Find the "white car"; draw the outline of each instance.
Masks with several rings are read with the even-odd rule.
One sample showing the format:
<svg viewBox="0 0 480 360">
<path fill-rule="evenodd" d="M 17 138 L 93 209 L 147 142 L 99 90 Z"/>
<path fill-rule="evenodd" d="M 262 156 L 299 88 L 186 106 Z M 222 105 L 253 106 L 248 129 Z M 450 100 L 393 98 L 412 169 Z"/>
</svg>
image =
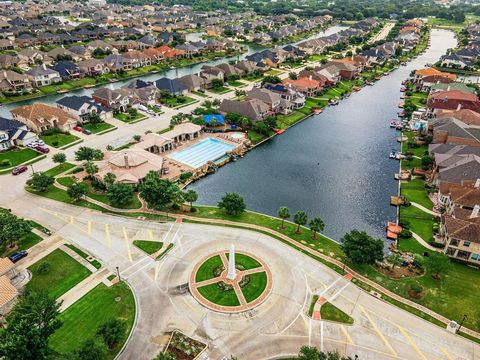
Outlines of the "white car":
<svg viewBox="0 0 480 360">
<path fill-rule="evenodd" d="M 255 88 L 260 88 L 261 87 L 261 83 L 254 83 L 253 86 Z"/>
</svg>

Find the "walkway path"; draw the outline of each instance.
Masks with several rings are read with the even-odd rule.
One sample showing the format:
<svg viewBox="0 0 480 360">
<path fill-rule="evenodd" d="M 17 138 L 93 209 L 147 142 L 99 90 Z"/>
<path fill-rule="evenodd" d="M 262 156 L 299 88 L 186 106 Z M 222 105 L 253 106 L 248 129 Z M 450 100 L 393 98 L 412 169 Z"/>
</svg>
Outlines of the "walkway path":
<svg viewBox="0 0 480 360">
<path fill-rule="evenodd" d="M 53 235 L 35 245 L 28 250 L 28 256 L 19 261 L 17 267 L 19 271 L 27 268 L 47 255 L 64 244 L 64 240 L 61 236 L 57 235 Z"/>
<path fill-rule="evenodd" d="M 417 234 L 413 232 L 412 233 L 412 237 L 417 241 L 423 246 L 428 249 L 432 251 L 441 252 L 443 252 L 442 249 L 438 248 L 436 248 L 432 246 Z"/>
<path fill-rule="evenodd" d="M 73 304 L 106 279 L 110 272 L 107 268 L 104 268 L 95 272 L 91 275 L 79 283 L 59 298 L 58 301 L 63 301 L 60 307 L 60 311 L 64 311 Z"/>
<path fill-rule="evenodd" d="M 415 202 L 411 202 L 412 205 L 417 208 L 431 215 L 436 216 L 440 216 L 440 214 L 436 212 L 432 211 L 434 210 L 429 210 L 429 209 Z"/>
</svg>

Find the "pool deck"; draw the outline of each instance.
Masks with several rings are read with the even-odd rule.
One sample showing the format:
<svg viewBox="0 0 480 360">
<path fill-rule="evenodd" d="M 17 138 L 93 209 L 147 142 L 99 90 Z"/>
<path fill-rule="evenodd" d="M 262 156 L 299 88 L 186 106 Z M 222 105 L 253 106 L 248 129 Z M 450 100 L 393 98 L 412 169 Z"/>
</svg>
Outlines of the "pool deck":
<svg viewBox="0 0 480 360">
<path fill-rule="evenodd" d="M 232 150 L 242 147 L 247 138 L 243 133 L 235 132 L 235 134 L 241 134 L 244 136 L 240 138 L 234 138 L 229 136 L 228 133 L 202 133 L 197 139 L 190 141 L 185 141 L 181 143 L 177 143 L 177 147 L 160 155 L 164 157 L 164 167 L 168 169 L 168 173 L 163 177 L 170 179 L 178 178 L 183 173 L 190 172 L 194 173 L 203 167 L 205 164 L 195 168 L 170 157 L 169 155 L 183 150 L 204 140 L 209 138 L 218 140 L 235 147 Z"/>
</svg>

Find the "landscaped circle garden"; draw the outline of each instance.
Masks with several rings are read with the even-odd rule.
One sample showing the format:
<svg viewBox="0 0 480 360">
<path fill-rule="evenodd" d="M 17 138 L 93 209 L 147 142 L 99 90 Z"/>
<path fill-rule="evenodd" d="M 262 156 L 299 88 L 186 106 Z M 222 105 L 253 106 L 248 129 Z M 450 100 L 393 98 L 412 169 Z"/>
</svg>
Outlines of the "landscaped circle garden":
<svg viewBox="0 0 480 360">
<path fill-rule="evenodd" d="M 192 295 L 203 305 L 208 308 L 216 311 L 232 313 L 246 311 L 261 304 L 268 296 L 271 290 L 272 284 L 272 278 L 270 270 L 263 260 L 252 254 L 240 251 L 235 253 L 235 261 L 236 275 L 234 279 L 227 279 L 229 255 L 227 250 L 214 253 L 202 259 L 194 268 L 191 274 L 189 284 Z"/>
</svg>

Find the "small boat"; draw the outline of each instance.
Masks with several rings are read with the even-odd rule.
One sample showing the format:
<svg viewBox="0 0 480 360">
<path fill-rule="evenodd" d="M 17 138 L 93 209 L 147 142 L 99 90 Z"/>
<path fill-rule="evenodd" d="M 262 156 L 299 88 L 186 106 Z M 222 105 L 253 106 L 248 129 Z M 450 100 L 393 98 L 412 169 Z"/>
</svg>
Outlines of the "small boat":
<svg viewBox="0 0 480 360">
<path fill-rule="evenodd" d="M 406 96 L 402 95 L 400 97 L 401 100 L 405 99 L 405 97 Z"/>
<path fill-rule="evenodd" d="M 404 117 L 405 115 L 405 113 L 403 112 L 399 112 L 397 113 L 399 117 Z"/>
<path fill-rule="evenodd" d="M 403 103 L 405 102 L 400 102 L 398 106 L 399 108 L 403 108 L 405 104 Z"/>
<path fill-rule="evenodd" d="M 401 82 L 401 85 L 405 85 L 406 84 L 406 80 L 405 80 Z"/>
<path fill-rule="evenodd" d="M 400 124 L 401 126 L 401 123 L 395 120 L 392 120 L 390 123 L 390 127 L 393 128 L 397 128 Z"/>
<path fill-rule="evenodd" d="M 358 91 L 361 90 L 361 87 L 357 86 L 353 86 L 352 88 L 354 91 Z"/>
<path fill-rule="evenodd" d="M 400 153 L 397 153 L 395 157 L 396 160 L 402 160 L 406 158 L 406 156 Z"/>
<path fill-rule="evenodd" d="M 69 90 L 67 89 L 59 89 L 61 90 L 57 90 L 57 94 L 61 94 L 69 92 Z"/>
<path fill-rule="evenodd" d="M 392 150 L 389 155 L 390 160 L 391 159 L 395 159 L 397 155 L 396 151 Z"/>
<path fill-rule="evenodd" d="M 406 90 L 406 88 L 405 87 L 401 87 L 400 90 L 400 92 L 405 92 Z"/>
<path fill-rule="evenodd" d="M 315 114 L 319 114 L 323 112 L 324 111 L 320 108 L 312 108 L 312 109 Z"/>
<path fill-rule="evenodd" d="M 334 106 L 338 105 L 339 101 L 336 99 L 331 99 L 330 101 L 329 99 L 329 104 L 333 106 Z"/>
<path fill-rule="evenodd" d="M 170 66 L 170 69 L 174 70 L 176 68 L 174 66 Z"/>
</svg>

